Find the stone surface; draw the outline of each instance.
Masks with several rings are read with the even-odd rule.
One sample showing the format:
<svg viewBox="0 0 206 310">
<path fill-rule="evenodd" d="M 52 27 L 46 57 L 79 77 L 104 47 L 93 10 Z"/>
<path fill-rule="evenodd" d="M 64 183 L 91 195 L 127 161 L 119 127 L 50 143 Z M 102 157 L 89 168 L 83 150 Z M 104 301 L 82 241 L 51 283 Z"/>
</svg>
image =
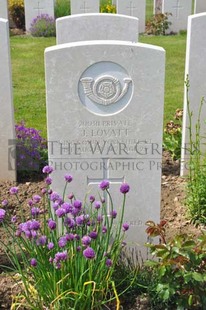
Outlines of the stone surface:
<svg viewBox="0 0 206 310">
<path fill-rule="evenodd" d="M 7 19 L 8 19 L 8 4 L 7 0 L 1 0 L 0 3 L 0 18 Z"/>
<path fill-rule="evenodd" d="M 79 41 L 96 40 L 120 40 L 136 42 L 138 41 L 138 19 L 133 17 L 115 14 L 99 13 L 93 13 L 89 14 L 74 15 L 65 17 L 57 19 L 56 23 L 57 39 L 57 44 L 67 43 Z"/>
<path fill-rule="evenodd" d="M 137 17 L 139 20 L 139 31 L 140 33 L 144 33 L 145 31 L 145 23 L 146 5 L 145 0 L 117 0 L 117 13 L 120 14 L 132 16 Z"/>
<path fill-rule="evenodd" d="M 192 11 L 192 0 L 163 0 L 162 12 L 165 13 L 171 13 L 172 15 L 167 19 L 172 23 L 167 31 L 167 33 L 168 33 L 172 32 L 177 33 L 181 30 L 186 30 L 187 28 L 187 20 Z"/>
<path fill-rule="evenodd" d="M 154 0 L 153 13 L 154 14 L 158 14 L 162 13 L 162 0 Z"/>
<path fill-rule="evenodd" d="M 70 0 L 71 12 L 71 14 L 75 14 L 92 13 L 99 13 L 100 9 L 100 5 L 99 0 Z"/>
<path fill-rule="evenodd" d="M 160 214 L 160 199 L 162 142 L 164 87 L 164 58 L 165 54 L 162 48 L 144 44 L 119 41 L 89 41 L 58 45 L 45 50 L 46 70 L 47 113 L 49 150 L 49 162 L 56 170 L 53 176 L 53 188 L 61 193 L 64 185 L 64 175 L 68 173 L 73 175 L 74 179 L 67 191 L 75 193 L 76 197 L 83 200 L 86 194 L 98 196 L 98 183 L 105 178 L 111 181 L 111 191 L 115 209 L 120 210 L 123 196 L 119 192 L 120 183 L 125 182 L 130 184 L 132 190 L 128 193 L 124 220 L 131 225 L 128 235 L 129 246 L 143 250 L 143 245 L 146 241 L 145 222 L 150 219 L 159 222 Z M 109 197 L 105 197 L 107 202 Z"/>
<path fill-rule="evenodd" d="M 206 61 L 205 63 L 206 55 L 206 32 L 202 30 L 206 28 L 206 13 L 202 13 L 198 14 L 189 16 L 188 21 L 187 39 L 186 56 L 185 80 L 188 74 L 190 87 L 189 88 L 189 93 L 190 109 L 193 113 L 192 120 L 192 129 L 193 139 L 195 136 L 195 126 L 197 122 L 198 118 L 198 112 L 202 98 L 202 97 L 206 97 Z M 189 139 L 189 133 L 188 129 L 187 129 L 189 125 L 187 109 L 186 90 L 185 88 L 184 110 L 183 121 L 182 148 L 182 156 L 181 175 L 185 175 L 188 171 L 188 167 L 187 163 L 189 155 L 187 151 Z M 200 135 L 205 137 L 206 127 L 205 128 L 206 110 L 206 105 L 204 102 L 202 110 L 200 121 L 201 125 L 201 133 Z M 201 145 L 203 150 L 204 140 Z"/>
<path fill-rule="evenodd" d="M 206 1 L 204 0 L 195 0 L 194 12 L 195 14 L 199 13 L 206 12 Z"/>
<path fill-rule="evenodd" d="M 48 14 L 49 16 L 54 18 L 54 0 L 24 0 L 25 10 L 25 15 L 26 31 L 29 32 L 31 27 L 31 24 L 34 18 L 43 14 Z"/>
<path fill-rule="evenodd" d="M 0 68 L 1 66 L 0 79 L 0 105 L 1 109 L 0 118 L 0 159 L 1 157 L 0 166 L 0 180 L 7 180 L 16 181 L 15 153 L 15 145 L 14 140 L 15 136 L 14 129 L 14 122 L 13 99 L 12 93 L 11 70 L 10 54 L 9 31 L 9 25 L 8 20 L 4 19 L 0 19 L 0 57 L 1 61 Z"/>
</svg>

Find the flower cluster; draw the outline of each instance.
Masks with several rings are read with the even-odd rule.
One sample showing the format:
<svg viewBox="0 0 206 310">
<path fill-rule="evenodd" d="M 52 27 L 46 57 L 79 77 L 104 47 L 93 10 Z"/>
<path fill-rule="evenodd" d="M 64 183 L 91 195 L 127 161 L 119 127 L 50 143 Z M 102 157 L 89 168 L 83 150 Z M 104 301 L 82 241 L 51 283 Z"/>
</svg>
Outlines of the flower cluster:
<svg viewBox="0 0 206 310">
<path fill-rule="evenodd" d="M 101 197 L 100 193 L 98 193 L 98 199 L 93 195 L 87 198 L 84 202 L 76 197 L 73 193 L 67 193 L 67 188 L 73 180 L 72 175 L 65 175 L 65 188 L 63 196 L 51 189 L 53 168 L 49 166 L 45 166 L 42 171 L 46 175 L 45 182 L 45 186 L 42 190 L 40 195 L 33 195 L 28 202 L 28 208 L 30 208 L 30 219 L 16 215 L 9 220 L 14 234 L 14 243 L 19 245 L 20 250 L 27 251 L 26 260 L 34 278 L 38 272 L 39 268 L 46 278 L 51 272 L 65 272 L 65 276 L 68 274 L 75 274 L 75 278 L 81 278 L 84 284 L 88 279 L 88 275 L 91 271 L 88 267 L 91 263 L 94 281 L 100 281 L 103 286 L 108 287 L 103 282 L 108 276 L 108 271 L 110 276 L 119 256 L 125 236 L 125 232 L 129 229 L 129 223 L 122 223 L 124 207 L 124 205 L 119 213 L 113 209 L 113 205 L 110 200 L 111 209 L 108 215 L 106 199 Z M 0 224 L 6 225 L 6 208 L 9 202 L 4 198 L 0 212 Z M 110 197 L 109 191 L 110 183 L 107 179 L 98 184 L 104 195 Z M 129 192 L 130 188 L 127 183 L 123 183 L 120 187 L 120 193 L 125 195 Z M 12 187 L 9 194 L 18 197 L 19 187 Z M 101 282 L 97 270 L 101 270 L 103 280 Z M 68 287 L 77 287 L 72 283 L 68 283 Z M 43 205 L 46 200 L 48 208 Z M 113 223 L 115 223 L 115 229 L 113 229 Z M 55 280 L 59 283 L 60 278 Z"/>
<path fill-rule="evenodd" d="M 41 14 L 41 15 L 34 18 L 31 24 L 30 32 L 32 36 L 39 37 L 51 37 L 56 35 L 55 21 L 53 17 L 52 17 L 47 14 Z"/>
<path fill-rule="evenodd" d="M 47 156 L 46 152 L 47 148 L 47 144 L 45 139 L 42 138 L 39 131 L 33 128 L 26 128 L 23 122 L 22 123 L 15 125 L 16 137 L 17 137 L 16 148 L 17 165 L 17 169 L 21 171 L 22 170 L 26 171 L 33 170 L 38 171 L 41 165 L 45 164 L 45 160 Z"/>
</svg>

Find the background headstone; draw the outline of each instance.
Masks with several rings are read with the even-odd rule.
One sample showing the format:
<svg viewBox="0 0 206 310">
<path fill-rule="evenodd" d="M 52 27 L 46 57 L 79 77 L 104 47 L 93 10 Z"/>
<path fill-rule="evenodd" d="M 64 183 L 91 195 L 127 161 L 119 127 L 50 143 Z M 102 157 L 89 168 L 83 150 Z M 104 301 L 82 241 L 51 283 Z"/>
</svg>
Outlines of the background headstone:
<svg viewBox="0 0 206 310">
<path fill-rule="evenodd" d="M 187 42 L 186 53 L 186 57 L 185 80 L 188 74 L 190 87 L 189 88 L 189 93 L 190 109 L 193 113 L 192 120 L 192 125 L 193 139 L 195 136 L 195 126 L 197 122 L 198 116 L 198 112 L 200 104 L 202 97 L 206 97 L 206 33 L 203 29 L 206 29 L 206 13 L 200 13 L 202 14 L 191 15 L 188 19 Z M 189 126 L 187 110 L 186 92 L 185 88 L 184 108 L 183 123 L 182 146 L 181 175 L 187 174 L 188 170 L 188 166 L 187 164 L 189 155 L 187 151 L 189 139 L 188 124 Z M 205 137 L 206 131 L 205 118 L 206 120 L 206 104 L 203 104 L 200 123 L 201 123 L 201 133 L 200 135 Z M 203 143 L 206 143 L 203 141 L 201 145 L 203 148 Z"/>
<path fill-rule="evenodd" d="M 26 31 L 29 32 L 31 27 L 31 24 L 34 18 L 43 14 L 48 14 L 49 16 L 54 18 L 54 0 L 24 0 L 25 12 L 25 17 Z"/>
<path fill-rule="evenodd" d="M 145 23 L 146 5 L 145 0 L 117 0 L 117 13 L 120 14 L 132 16 L 137 17 L 139 20 L 139 31 L 140 33 L 144 33 L 145 31 Z"/>
<path fill-rule="evenodd" d="M 153 14 L 156 15 L 154 14 L 158 14 L 162 13 L 162 0 L 154 0 Z"/>
<path fill-rule="evenodd" d="M 96 40 L 120 40 L 136 42 L 138 41 L 138 25 L 139 21 L 137 18 L 115 14 L 99 13 L 89 14 L 74 15 L 60 18 L 56 20 L 57 44 L 67 43 L 79 41 Z"/>
<path fill-rule="evenodd" d="M 206 1 L 204 0 L 195 0 L 194 12 L 195 14 L 199 13 L 206 12 Z"/>
<path fill-rule="evenodd" d="M 88 41 L 59 45 L 46 49 L 45 55 L 46 67 L 47 117 L 48 130 L 49 162 L 55 169 L 53 176 L 53 189 L 62 192 L 64 185 L 64 175 L 68 173 L 73 175 L 74 179 L 70 185 L 69 191 L 74 193 L 80 199 L 85 199 L 85 193 L 97 195 L 99 182 L 104 179 L 110 180 L 114 207 L 118 211 L 121 206 L 122 196 L 119 192 L 120 184 L 124 181 L 130 184 L 132 190 L 128 194 L 124 220 L 130 224 L 128 235 L 129 244 L 145 250 L 144 244 L 147 238 L 145 232 L 145 222 L 150 219 L 159 222 L 160 218 L 161 164 L 162 150 L 163 109 L 164 95 L 164 50 L 159 47 L 153 47 L 149 45 L 119 41 Z"/>
<path fill-rule="evenodd" d="M 186 30 L 187 28 L 187 20 L 189 15 L 191 15 L 192 9 L 192 0 L 163 0 L 162 9 L 162 13 L 171 13 L 172 15 L 168 17 L 168 21 L 172 23 L 167 31 L 167 33 L 168 33 L 172 32 L 177 33 L 181 30 Z"/>
<path fill-rule="evenodd" d="M 8 4 L 7 0 L 0 0 L 0 18 L 7 19 L 8 19 Z"/>
<path fill-rule="evenodd" d="M 0 60 L 1 58 L 0 67 L 0 110 L 1 108 L 0 117 L 0 159 L 1 157 L 0 166 L 0 180 L 7 180 L 16 181 L 15 145 L 14 115 L 13 106 L 12 86 L 11 77 L 11 67 L 10 54 L 9 31 L 9 24 L 8 20 L 0 19 Z"/>
<path fill-rule="evenodd" d="M 74 14 L 94 13 L 99 13 L 100 9 L 100 5 L 99 0 L 70 0 L 71 12 L 72 16 Z"/>
</svg>

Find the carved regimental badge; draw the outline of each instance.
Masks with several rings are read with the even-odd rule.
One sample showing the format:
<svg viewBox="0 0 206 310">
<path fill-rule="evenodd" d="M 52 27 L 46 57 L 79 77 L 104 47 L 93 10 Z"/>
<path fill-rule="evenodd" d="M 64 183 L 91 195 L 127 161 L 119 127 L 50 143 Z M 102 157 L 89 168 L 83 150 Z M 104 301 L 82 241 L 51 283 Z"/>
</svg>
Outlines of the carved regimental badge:
<svg viewBox="0 0 206 310">
<path fill-rule="evenodd" d="M 127 92 L 129 87 L 129 83 L 132 81 L 131 78 L 125 78 L 123 79 L 124 83 L 123 87 L 118 79 L 112 76 L 106 75 L 104 75 L 99 77 L 95 80 L 93 78 L 87 77 L 83 78 L 80 80 L 82 83 L 84 90 L 85 95 L 90 98 L 93 102 L 104 105 L 109 105 L 115 103 L 121 99 Z"/>
</svg>

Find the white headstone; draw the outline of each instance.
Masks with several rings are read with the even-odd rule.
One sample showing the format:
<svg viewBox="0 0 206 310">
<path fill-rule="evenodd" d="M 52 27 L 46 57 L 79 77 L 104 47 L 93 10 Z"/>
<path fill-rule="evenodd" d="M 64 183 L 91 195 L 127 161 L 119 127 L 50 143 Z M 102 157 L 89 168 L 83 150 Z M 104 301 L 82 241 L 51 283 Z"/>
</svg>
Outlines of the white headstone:
<svg viewBox="0 0 206 310">
<path fill-rule="evenodd" d="M 162 13 L 162 0 L 154 0 L 153 12 L 154 16 L 155 14 L 159 14 Z"/>
<path fill-rule="evenodd" d="M 8 4 L 7 0 L 0 0 L 0 18 L 7 19 L 8 19 Z"/>
<path fill-rule="evenodd" d="M 206 32 L 202 30 L 206 28 L 206 13 L 197 14 L 189 16 L 188 21 L 187 39 L 186 56 L 185 80 L 188 74 L 190 87 L 189 88 L 189 93 L 190 109 L 193 113 L 192 120 L 192 126 L 193 140 L 195 136 L 195 126 L 197 122 L 198 118 L 198 112 L 200 104 L 202 97 L 206 98 L 206 36 Z M 182 156 L 181 175 L 187 174 L 188 170 L 188 165 L 187 165 L 189 154 L 187 150 L 189 141 L 189 135 L 188 126 L 189 126 L 187 109 L 186 92 L 185 88 L 184 108 L 183 123 L 182 146 Z M 206 103 L 203 105 L 200 122 L 201 124 L 201 136 L 205 136 Z M 205 141 L 202 141 L 202 147 Z"/>
<path fill-rule="evenodd" d="M 25 10 L 25 17 L 26 31 L 29 32 L 31 27 L 31 24 L 34 18 L 43 14 L 48 14 L 49 16 L 54 18 L 54 0 L 24 0 Z"/>
<path fill-rule="evenodd" d="M 145 31 L 145 23 L 146 5 L 145 0 L 117 0 L 117 13 L 120 14 L 132 16 L 137 17 L 139 20 L 139 31 L 140 33 L 144 33 Z"/>
<path fill-rule="evenodd" d="M 168 31 L 167 29 L 167 33 L 168 33 L 172 32 L 177 33 L 181 30 L 186 30 L 187 28 L 187 20 L 189 15 L 191 15 L 192 9 L 192 0 L 163 0 L 162 8 L 162 12 L 165 13 L 169 13 L 173 14 L 167 19 L 173 24 L 170 25 Z"/>
<path fill-rule="evenodd" d="M 99 0 L 70 0 L 71 12 L 72 16 L 74 14 L 94 13 L 99 13 L 100 9 L 100 5 Z"/>
<path fill-rule="evenodd" d="M 10 52 L 9 33 L 9 25 L 8 20 L 0 19 L 0 60 L 1 58 L 0 66 L 1 70 L 0 75 L 0 106 L 1 110 L 0 117 L 0 159 L 1 157 L 0 166 L 0 180 L 9 180 L 14 181 L 16 180 L 15 151 L 15 137 L 14 122 L 13 99 L 12 93 L 11 70 Z"/>
<path fill-rule="evenodd" d="M 128 222 L 131 226 L 128 235 L 128 239 L 133 245 L 143 246 L 146 241 L 145 222 L 150 219 L 159 222 L 160 217 L 161 162 L 164 89 L 164 52 L 162 48 L 144 44 L 119 41 L 103 41 L 99 40 L 58 45 L 47 49 L 45 55 L 46 67 L 47 116 L 48 128 L 49 162 L 56 169 L 53 178 L 53 189 L 61 192 L 64 186 L 64 174 L 73 174 L 74 179 L 68 191 L 74 192 L 79 199 L 84 199 L 86 193 L 97 195 L 99 182 L 104 179 L 108 179 L 111 183 L 110 187 L 115 209 L 121 207 L 122 196 L 119 192 L 120 184 L 125 181 L 130 184 L 131 190 L 128 195 L 124 221 Z"/>
<path fill-rule="evenodd" d="M 206 0 L 195 0 L 194 13 L 195 14 L 199 13 L 206 12 Z"/>
<path fill-rule="evenodd" d="M 90 14 L 86 14 L 74 15 L 60 18 L 56 20 L 57 44 L 67 43 L 79 41 L 96 40 L 120 40 L 136 42 L 138 41 L 138 25 L 139 19 L 132 17 L 123 15 L 102 13 L 92 13 Z"/>
</svg>

